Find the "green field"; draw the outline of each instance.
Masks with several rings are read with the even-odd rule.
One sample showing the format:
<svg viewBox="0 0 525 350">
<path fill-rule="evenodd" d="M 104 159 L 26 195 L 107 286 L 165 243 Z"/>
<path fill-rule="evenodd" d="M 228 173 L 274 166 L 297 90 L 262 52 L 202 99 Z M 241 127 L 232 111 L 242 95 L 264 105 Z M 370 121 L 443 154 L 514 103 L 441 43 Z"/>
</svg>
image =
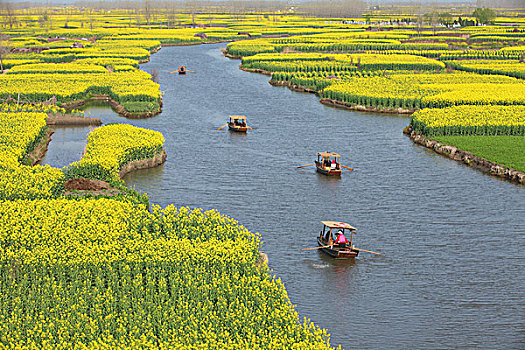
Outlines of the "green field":
<svg viewBox="0 0 525 350">
<path fill-rule="evenodd" d="M 522 171 L 525 171 L 525 137 L 521 136 L 443 136 L 434 138 L 438 141 L 455 146 L 462 150 L 469 151 L 475 155 L 486 159 L 490 161 L 495 161 L 501 164 L 505 164 L 507 167 Z"/>
</svg>

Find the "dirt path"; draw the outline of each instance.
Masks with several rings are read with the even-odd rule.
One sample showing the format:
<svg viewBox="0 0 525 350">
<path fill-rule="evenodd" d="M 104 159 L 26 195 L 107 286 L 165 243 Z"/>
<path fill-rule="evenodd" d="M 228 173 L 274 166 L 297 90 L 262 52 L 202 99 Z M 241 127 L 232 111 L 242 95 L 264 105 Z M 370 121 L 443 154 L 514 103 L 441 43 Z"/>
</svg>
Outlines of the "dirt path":
<svg viewBox="0 0 525 350">
<path fill-rule="evenodd" d="M 50 114 L 47 119 L 47 125 L 57 126 L 64 125 L 93 125 L 98 126 L 102 124 L 101 120 L 99 118 L 85 117 L 75 117 L 68 114 L 62 115 L 54 115 Z"/>
</svg>

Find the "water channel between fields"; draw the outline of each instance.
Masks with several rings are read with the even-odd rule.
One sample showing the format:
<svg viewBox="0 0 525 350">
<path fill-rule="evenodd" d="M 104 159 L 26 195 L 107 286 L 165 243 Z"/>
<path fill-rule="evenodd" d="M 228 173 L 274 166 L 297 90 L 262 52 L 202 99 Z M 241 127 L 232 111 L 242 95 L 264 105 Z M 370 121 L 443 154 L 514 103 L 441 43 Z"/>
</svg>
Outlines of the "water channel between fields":
<svg viewBox="0 0 525 350">
<path fill-rule="evenodd" d="M 525 347 L 525 188 L 493 178 L 415 145 L 401 131 L 409 123 L 406 117 L 339 110 L 322 105 L 316 96 L 269 85 L 268 77 L 239 70 L 240 61 L 224 58 L 220 51 L 224 44 L 163 48 L 141 69 L 158 71 L 164 102 L 163 113 L 150 119 L 128 120 L 118 116 L 107 107 L 90 106 L 85 114 L 100 117 L 104 123 L 122 122 L 160 131 L 166 139 L 167 163 L 157 168 L 134 172 L 125 177 L 126 184 L 148 194 L 151 202 L 165 206 L 169 204 L 214 209 L 235 218 L 252 231 L 261 233 L 273 273 L 281 278 L 297 311 L 331 333 L 331 343 L 347 349 L 463 348 L 508 349 Z M 321 220 L 346 220 L 359 229 L 355 237 L 356 247 L 383 252 L 382 257 L 363 253 L 353 262 L 331 260 L 317 251 L 303 252 L 301 248 L 315 246 Z M 61 167 L 80 159 L 89 128 L 57 128 L 44 163 Z M 299 169 L 294 167 L 313 162 L 316 151 L 336 151 L 343 156 L 342 163 L 357 169 L 337 179 L 320 176 L 310 167 Z M 253 129 L 245 136 L 218 129 L 230 114 L 246 114 Z M 182 76 L 168 74 L 180 64 L 196 72 Z"/>
</svg>

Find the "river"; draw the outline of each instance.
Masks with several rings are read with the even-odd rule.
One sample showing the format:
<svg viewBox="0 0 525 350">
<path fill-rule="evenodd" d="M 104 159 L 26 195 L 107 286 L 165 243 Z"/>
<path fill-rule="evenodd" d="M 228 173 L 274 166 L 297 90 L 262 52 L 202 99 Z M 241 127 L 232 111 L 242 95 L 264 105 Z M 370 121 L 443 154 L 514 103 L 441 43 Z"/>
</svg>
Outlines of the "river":
<svg viewBox="0 0 525 350">
<path fill-rule="evenodd" d="M 300 316 L 308 318 L 331 333 L 331 344 L 348 349 L 462 348 L 509 349 L 525 348 L 525 188 L 489 176 L 415 145 L 401 131 L 410 122 L 406 117 L 341 110 L 322 105 L 316 96 L 269 85 L 269 77 L 238 70 L 239 60 L 226 59 L 220 51 L 224 44 L 183 47 L 168 47 L 153 55 L 150 62 L 141 66 L 145 71 L 158 70 L 164 104 L 162 113 L 154 118 L 139 120 L 125 120 L 107 108 L 89 107 L 85 113 L 102 118 L 104 123 L 118 121 L 160 131 L 166 139 L 167 163 L 157 168 L 130 173 L 124 179 L 128 186 L 147 193 L 152 203 L 215 209 L 236 219 L 250 230 L 260 233 L 264 242 L 262 249 L 269 257 L 269 266 L 284 283 L 290 298 Z M 314 247 L 321 227 L 320 220 L 346 221 L 358 228 L 355 238 L 356 247 L 381 252 L 381 256 L 362 253 L 354 262 L 331 260 L 318 251 L 300 251 L 305 247 Z M 44 163 L 61 167 L 80 158 L 88 128 L 56 132 Z M 312 166 L 297 170 L 298 165 L 312 163 L 317 151 L 333 151 L 342 154 L 342 164 L 356 169 L 340 178 L 330 178 L 317 174 Z M 244 114 L 253 128 L 246 136 L 218 129 L 231 114 Z M 182 64 L 195 71 L 184 76 L 168 74 Z"/>
</svg>

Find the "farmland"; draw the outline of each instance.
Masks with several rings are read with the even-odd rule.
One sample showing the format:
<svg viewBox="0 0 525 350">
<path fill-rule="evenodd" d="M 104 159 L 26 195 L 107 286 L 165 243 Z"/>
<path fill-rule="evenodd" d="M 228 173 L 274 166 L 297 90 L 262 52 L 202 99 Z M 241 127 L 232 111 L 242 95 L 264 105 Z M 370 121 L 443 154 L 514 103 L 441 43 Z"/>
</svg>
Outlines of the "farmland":
<svg viewBox="0 0 525 350">
<path fill-rule="evenodd" d="M 281 281 L 261 258 L 262 239 L 231 218 L 216 211 L 169 205 L 163 208 L 150 201 L 149 195 L 129 189 L 122 178 L 124 167 L 164 155 L 178 129 L 170 124 L 169 135 L 132 124 L 127 120 L 98 127 L 89 133 L 82 158 L 61 169 L 27 163 L 36 146 L 48 138 L 50 115 L 74 113 L 90 99 L 107 98 L 121 116 L 142 118 L 153 117 L 175 124 L 163 108 L 169 96 L 153 71 L 140 70 L 159 50 L 169 47 L 224 42 L 226 56 L 240 59 L 240 69 L 271 75 L 270 83 L 314 92 L 324 101 L 344 107 L 371 111 L 412 114 L 409 127 L 422 135 L 469 151 L 480 157 L 524 171 L 525 87 L 523 68 L 525 22 L 510 22 L 519 33 L 509 32 L 508 17 L 493 25 L 458 28 L 400 25 L 386 32 L 381 24 L 363 24 L 363 18 L 336 20 L 295 15 L 244 14 L 241 18 L 224 14 L 192 14 L 159 12 L 154 19 L 132 15 L 125 10 L 80 12 L 52 9 L 52 21 L 44 20 L 36 8 L 21 17 L 26 21 L 19 25 L 2 22 L 2 52 L 0 83 L 0 216 L 0 348 L 70 348 L 74 346 L 93 348 L 327 349 L 333 347 L 329 332 L 308 319 L 301 320 Z M 76 180 L 107 184 L 112 192 L 68 188 L 68 182 Z M 289 215 L 301 210 L 276 201 L 267 208 Z M 250 202 L 264 199 L 266 191 L 250 191 Z M 175 164 L 182 155 L 175 152 L 167 155 Z M 199 193 L 203 198 L 211 194 L 208 188 Z M 220 148 L 210 142 L 205 149 Z M 232 150 L 247 145 L 233 143 Z M 235 161 L 244 176 L 242 163 Z"/>
<path fill-rule="evenodd" d="M 493 162 L 504 164 L 508 167 L 521 171 L 525 171 L 525 159 L 523 150 L 525 147 L 525 138 L 521 136 L 493 136 L 489 137 L 481 136 L 438 136 L 434 139 L 443 143 L 453 145 L 463 150 L 468 151 L 477 156 Z"/>
</svg>

